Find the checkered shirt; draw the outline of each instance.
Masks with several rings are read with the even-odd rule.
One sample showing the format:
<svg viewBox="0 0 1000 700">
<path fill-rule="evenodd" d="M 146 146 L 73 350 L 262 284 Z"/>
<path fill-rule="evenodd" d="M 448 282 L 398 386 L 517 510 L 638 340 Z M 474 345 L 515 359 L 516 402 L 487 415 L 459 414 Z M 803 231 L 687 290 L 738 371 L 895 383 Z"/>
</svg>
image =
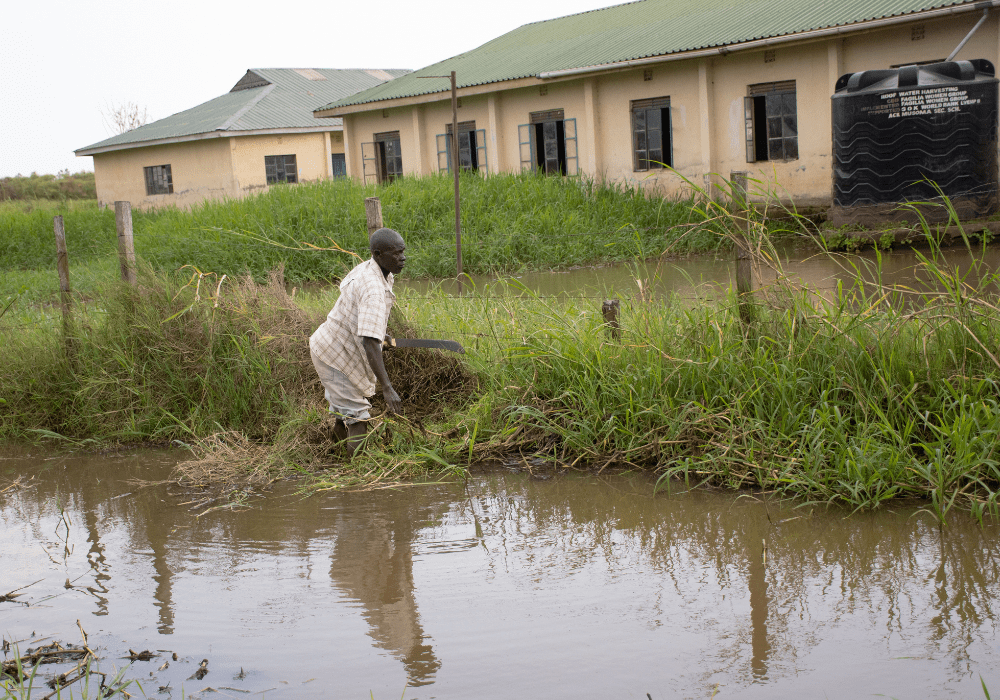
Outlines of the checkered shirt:
<svg viewBox="0 0 1000 700">
<path fill-rule="evenodd" d="M 310 350 L 313 355 L 346 375 L 363 396 L 374 396 L 376 378 L 368 362 L 362 342 L 362 337 L 371 337 L 381 340 L 385 337 L 389 313 L 395 300 L 392 290 L 394 277 L 391 273 L 384 277 L 377 263 L 372 258 L 355 267 L 340 283 L 341 293 L 326 320 L 310 337 Z"/>
</svg>

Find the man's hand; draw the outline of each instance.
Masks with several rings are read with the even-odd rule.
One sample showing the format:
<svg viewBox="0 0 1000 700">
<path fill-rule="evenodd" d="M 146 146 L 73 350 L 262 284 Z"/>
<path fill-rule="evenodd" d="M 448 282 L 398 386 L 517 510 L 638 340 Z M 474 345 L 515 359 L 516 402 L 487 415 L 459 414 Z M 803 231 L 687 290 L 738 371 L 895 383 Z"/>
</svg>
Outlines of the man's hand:
<svg viewBox="0 0 1000 700">
<path fill-rule="evenodd" d="M 402 413 L 401 399 L 392 386 L 384 366 L 382 354 L 382 341 L 376 338 L 364 336 L 362 342 L 370 367 L 383 388 L 383 393 L 390 413 Z"/>
<path fill-rule="evenodd" d="M 401 400 L 398 394 L 390 385 L 386 385 L 383 390 L 383 393 L 389 412 L 395 414 L 402 414 Z"/>
</svg>

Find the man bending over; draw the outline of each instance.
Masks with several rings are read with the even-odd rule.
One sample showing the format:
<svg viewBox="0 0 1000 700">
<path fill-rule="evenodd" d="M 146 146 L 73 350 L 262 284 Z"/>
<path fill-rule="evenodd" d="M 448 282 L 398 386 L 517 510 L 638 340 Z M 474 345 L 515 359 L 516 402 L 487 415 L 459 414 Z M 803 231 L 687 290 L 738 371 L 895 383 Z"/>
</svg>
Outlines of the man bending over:
<svg viewBox="0 0 1000 700">
<path fill-rule="evenodd" d="M 375 394 L 376 378 L 381 384 L 389 413 L 400 413 L 401 403 L 387 376 L 382 357 L 382 344 L 386 334 L 389 313 L 395 300 L 392 290 L 394 275 L 403 269 L 405 262 L 405 244 L 402 237 L 392 229 L 380 228 L 370 236 L 371 259 L 357 265 L 345 276 L 340 285 L 340 296 L 325 321 L 310 337 L 311 357 L 324 388 L 331 412 L 337 415 L 335 433 L 339 439 L 346 440 L 348 457 L 352 457 L 366 434 L 371 405 L 367 398 Z"/>
</svg>

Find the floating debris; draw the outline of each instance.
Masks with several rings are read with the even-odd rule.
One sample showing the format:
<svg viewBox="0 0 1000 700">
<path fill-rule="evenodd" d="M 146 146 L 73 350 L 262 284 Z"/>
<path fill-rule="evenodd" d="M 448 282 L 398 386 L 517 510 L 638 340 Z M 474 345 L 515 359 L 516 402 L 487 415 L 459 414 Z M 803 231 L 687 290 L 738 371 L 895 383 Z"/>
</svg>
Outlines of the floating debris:
<svg viewBox="0 0 1000 700">
<path fill-rule="evenodd" d="M 0 595 L 0 603 L 9 602 L 16 602 L 28 606 L 27 602 L 15 600 L 16 598 L 23 594 L 17 592 L 21 591 L 40 582 L 45 579 L 41 579 L 37 581 L 15 589 L 3 595 Z M 4 649 L 5 653 L 8 649 Z"/>
<path fill-rule="evenodd" d="M 128 658 L 131 662 L 140 661 L 149 661 L 160 655 L 156 654 L 148 650 L 144 650 L 140 652 L 136 652 L 129 648 L 129 652 L 128 656 L 122 658 Z"/>
<path fill-rule="evenodd" d="M 207 659 L 203 659 L 199 665 L 199 667 L 192 676 L 189 677 L 188 680 L 202 680 L 205 676 L 209 672 L 207 667 L 209 662 Z"/>
</svg>

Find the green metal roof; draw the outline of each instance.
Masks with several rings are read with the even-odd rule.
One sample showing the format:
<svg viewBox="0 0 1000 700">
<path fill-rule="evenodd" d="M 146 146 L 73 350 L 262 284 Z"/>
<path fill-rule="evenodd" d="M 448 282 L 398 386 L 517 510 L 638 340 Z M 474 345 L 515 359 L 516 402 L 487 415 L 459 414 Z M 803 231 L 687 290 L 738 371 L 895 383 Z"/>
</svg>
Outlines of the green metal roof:
<svg viewBox="0 0 1000 700">
<path fill-rule="evenodd" d="M 184 140 L 218 132 L 241 132 L 259 130 L 331 127 L 340 127 L 343 121 L 338 118 L 317 122 L 312 113 L 321 104 L 344 97 L 406 74 L 408 70 L 351 69 L 282 69 L 252 69 L 227 93 L 202 104 L 75 151 L 77 155 L 86 155 L 149 142 Z"/>
<path fill-rule="evenodd" d="M 419 79 L 423 76 L 446 75 L 455 70 L 459 88 L 536 76 L 544 72 L 584 67 L 728 45 L 944 7 L 975 4 L 972 0 L 730 0 L 641 0 L 522 26 L 475 49 L 386 83 L 331 102 L 317 111 L 439 92 L 449 88 L 448 80 Z"/>
</svg>

